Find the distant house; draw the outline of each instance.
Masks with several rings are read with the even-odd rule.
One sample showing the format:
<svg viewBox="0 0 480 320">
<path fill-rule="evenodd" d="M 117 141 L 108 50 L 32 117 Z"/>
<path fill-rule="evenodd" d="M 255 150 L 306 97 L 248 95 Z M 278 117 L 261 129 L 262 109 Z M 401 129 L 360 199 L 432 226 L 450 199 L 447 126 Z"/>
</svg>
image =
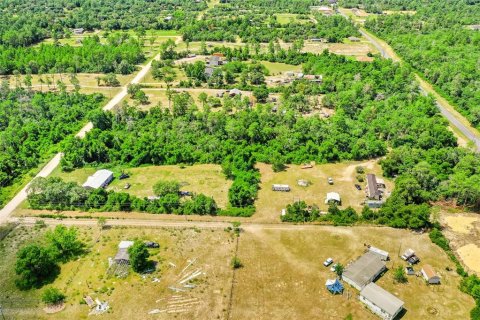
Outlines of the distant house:
<svg viewBox="0 0 480 320">
<path fill-rule="evenodd" d="M 83 185 L 84 188 L 94 189 L 103 188 L 107 186 L 113 179 L 113 172 L 103 169 L 98 171 L 93 174 L 93 175 L 88 177 L 86 182 Z"/>
<path fill-rule="evenodd" d="M 369 246 L 367 250 L 379 256 L 382 261 L 388 261 L 389 259 L 389 254 L 388 252 L 372 246 Z"/>
<path fill-rule="evenodd" d="M 80 35 L 84 33 L 84 28 L 76 28 L 72 30 L 73 32 L 73 34 L 78 35 Z"/>
<path fill-rule="evenodd" d="M 242 94 L 242 92 L 240 90 L 236 89 L 231 89 L 230 91 L 229 89 L 229 94 L 231 97 L 236 96 L 241 96 Z"/>
<path fill-rule="evenodd" d="M 367 194 L 367 198 L 371 200 L 380 200 L 382 197 L 383 193 L 379 188 L 376 177 L 374 174 L 367 174 L 367 189 L 366 187 Z"/>
<path fill-rule="evenodd" d="M 274 191 L 289 192 L 291 190 L 289 185 L 279 184 L 273 184 L 272 186 L 272 190 Z"/>
<path fill-rule="evenodd" d="M 352 42 L 359 42 L 360 40 L 360 38 L 351 36 L 352 37 L 348 37 L 348 41 L 349 40 Z"/>
<path fill-rule="evenodd" d="M 383 319 L 388 320 L 392 320 L 403 310 L 404 302 L 385 290 L 374 283 L 370 283 L 362 289 L 359 297 L 360 301 L 364 303 L 370 310 L 379 316 Z"/>
<path fill-rule="evenodd" d="M 134 243 L 133 241 L 121 241 L 118 246 L 118 250 L 117 253 L 114 258 L 114 261 L 119 264 L 126 263 L 128 264 L 130 261 L 128 250 Z"/>
<path fill-rule="evenodd" d="M 333 13 L 333 9 L 331 7 L 327 6 L 312 6 L 311 9 L 314 10 L 318 11 L 325 15 L 332 15 Z"/>
<path fill-rule="evenodd" d="M 214 68 L 212 67 L 217 67 L 223 64 L 223 61 L 220 56 L 216 55 L 213 55 L 209 57 L 207 64 L 208 66 Z"/>
<path fill-rule="evenodd" d="M 214 69 L 212 67 L 208 67 L 208 65 L 205 69 L 205 75 L 208 79 L 209 78 L 213 75 Z"/>
<path fill-rule="evenodd" d="M 323 80 L 323 76 L 321 75 L 304 75 L 304 79 L 309 81 L 312 82 L 321 83 Z"/>
<path fill-rule="evenodd" d="M 343 280 L 358 290 L 362 290 L 365 286 L 375 280 L 382 272 L 386 270 L 386 264 L 382 261 L 378 255 L 372 252 L 367 252 L 358 259 L 346 267 L 342 275 Z"/>
<path fill-rule="evenodd" d="M 431 265 L 425 264 L 427 265 L 424 265 L 421 271 L 422 275 L 426 281 L 430 284 L 440 284 L 441 280 L 437 273 L 436 273 Z"/>
<path fill-rule="evenodd" d="M 332 203 L 341 204 L 341 200 L 340 195 L 336 192 L 328 192 L 326 196 L 325 204 L 329 204 Z"/>
</svg>

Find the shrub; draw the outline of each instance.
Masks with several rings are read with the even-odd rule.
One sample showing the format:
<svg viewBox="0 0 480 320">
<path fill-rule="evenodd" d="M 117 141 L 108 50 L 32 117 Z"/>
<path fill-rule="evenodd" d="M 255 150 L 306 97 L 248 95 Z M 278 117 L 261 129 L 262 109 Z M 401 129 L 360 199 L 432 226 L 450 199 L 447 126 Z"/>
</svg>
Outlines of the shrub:
<svg viewBox="0 0 480 320">
<path fill-rule="evenodd" d="M 233 269 L 238 269 L 242 267 L 243 267 L 243 265 L 239 258 L 236 256 L 232 258 L 231 265 Z"/>
<path fill-rule="evenodd" d="M 62 293 L 61 293 L 59 289 L 51 287 L 50 287 L 44 290 L 41 298 L 44 303 L 48 305 L 56 304 L 64 301 L 66 296 Z"/>
</svg>

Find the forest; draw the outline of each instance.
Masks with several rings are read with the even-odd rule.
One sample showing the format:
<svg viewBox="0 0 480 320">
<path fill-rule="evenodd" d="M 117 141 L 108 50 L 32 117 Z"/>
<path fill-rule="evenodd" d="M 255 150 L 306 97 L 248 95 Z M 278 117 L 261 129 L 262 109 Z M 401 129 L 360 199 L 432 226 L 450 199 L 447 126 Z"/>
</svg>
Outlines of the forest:
<svg viewBox="0 0 480 320">
<path fill-rule="evenodd" d="M 96 109 L 103 100 L 103 96 L 99 94 L 89 95 L 84 95 L 76 93 L 69 94 L 64 92 L 60 93 L 45 93 L 33 92 L 26 89 L 9 89 L 8 82 L 4 81 L 0 87 L 0 207 L 10 195 L 7 187 L 11 185 L 31 169 L 36 167 L 49 156 L 52 155 L 55 146 L 67 136 L 77 131 L 81 126 L 87 115 L 91 110 Z"/>
<path fill-rule="evenodd" d="M 480 11 L 480 6 L 478 2 L 472 1 L 457 0 L 443 1 L 437 0 L 426 3 L 415 2 L 416 15 L 379 15 L 369 18 L 365 25 L 368 29 L 387 41 L 413 68 L 419 71 L 421 75 L 434 85 L 439 92 L 454 103 L 458 110 L 476 127 L 480 127 L 480 87 L 478 81 L 480 74 L 478 59 L 480 55 L 480 32 L 469 29 L 470 25 L 479 23 Z"/>
<path fill-rule="evenodd" d="M 74 46 L 66 45 L 62 46 L 53 44 L 41 44 L 35 47 L 22 47 L 0 46 L 0 75 L 15 74 L 13 73 L 30 74 L 59 73 L 65 72 L 76 73 L 82 72 L 89 73 L 107 73 L 130 74 L 136 69 L 136 65 L 144 61 L 145 57 L 143 53 L 141 44 L 135 39 L 124 33 L 113 33 L 107 37 L 107 44 L 102 44 L 98 36 L 87 37 L 82 42 L 82 46 Z"/>
<path fill-rule="evenodd" d="M 137 28 L 170 30 L 179 28 L 194 21 L 198 11 L 204 10 L 206 6 L 204 1 L 199 2 L 188 0 L 165 0 L 161 1 L 133 0 L 118 1 L 114 0 L 91 1 L 85 0 L 64 0 L 60 2 L 56 0 L 33 1 L 25 0 L 7 0 L 0 2 L 0 9 L 2 16 L 0 23 L 0 44 L 17 47 L 26 46 L 37 43 L 46 38 L 62 38 L 71 34 L 71 28 L 83 28 L 89 32 L 96 29 L 109 30 L 128 30 Z M 164 20 L 168 15 L 173 17 L 169 20 Z"/>
</svg>

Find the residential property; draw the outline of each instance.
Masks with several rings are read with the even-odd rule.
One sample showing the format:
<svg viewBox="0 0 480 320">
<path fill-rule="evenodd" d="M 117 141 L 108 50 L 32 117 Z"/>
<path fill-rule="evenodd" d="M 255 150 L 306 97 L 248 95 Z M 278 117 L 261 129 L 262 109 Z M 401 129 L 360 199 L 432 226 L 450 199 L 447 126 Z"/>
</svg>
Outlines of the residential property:
<svg viewBox="0 0 480 320">
<path fill-rule="evenodd" d="M 388 252 L 372 246 L 369 246 L 367 250 L 377 255 L 383 261 L 388 261 L 389 259 L 389 254 Z"/>
<path fill-rule="evenodd" d="M 380 274 L 386 270 L 386 266 L 385 264 L 376 253 L 368 251 L 358 259 L 346 267 L 342 275 L 343 280 L 358 290 L 362 290 L 366 285 L 374 281 Z"/>
<path fill-rule="evenodd" d="M 223 61 L 221 56 L 217 55 L 213 55 L 209 57 L 207 62 L 207 66 L 212 67 L 217 67 L 223 64 Z"/>
<path fill-rule="evenodd" d="M 274 191 L 289 192 L 291 190 L 289 186 L 290 185 L 278 184 L 273 184 L 272 186 L 272 190 Z"/>
<path fill-rule="evenodd" d="M 441 280 L 439 275 L 435 272 L 432 266 L 428 264 L 425 264 L 421 270 L 422 275 L 424 278 L 428 283 L 429 284 L 440 284 Z"/>
<path fill-rule="evenodd" d="M 321 13 L 328 16 L 333 14 L 333 9 L 331 7 L 327 6 L 311 6 L 310 9 L 313 10 L 319 11 Z"/>
<path fill-rule="evenodd" d="M 360 38 L 351 36 L 352 37 L 348 37 L 348 39 L 352 42 L 359 42 L 360 40 Z"/>
<path fill-rule="evenodd" d="M 323 79 L 323 76 L 321 75 L 304 75 L 304 79 L 309 81 L 311 82 L 322 83 Z"/>
<path fill-rule="evenodd" d="M 231 89 L 230 91 L 229 89 L 229 94 L 231 97 L 236 96 L 241 96 L 242 94 L 242 92 L 238 89 Z"/>
<path fill-rule="evenodd" d="M 383 196 L 383 192 L 380 188 L 375 175 L 373 174 L 367 174 L 367 185 L 366 189 L 367 193 L 367 198 L 371 200 L 381 200 L 382 196 Z"/>
<path fill-rule="evenodd" d="M 413 249 L 410 248 L 408 249 L 402 254 L 401 258 L 406 261 L 410 258 L 415 255 L 415 253 Z"/>
<path fill-rule="evenodd" d="M 80 35 L 84 33 L 84 28 L 76 28 L 72 30 L 74 35 Z"/>
<path fill-rule="evenodd" d="M 388 320 L 394 319 L 402 310 L 404 305 L 404 302 L 385 290 L 374 283 L 370 283 L 361 290 L 359 298 L 371 311 L 379 316 L 383 319 Z"/>
<path fill-rule="evenodd" d="M 341 204 L 341 200 L 340 195 L 336 192 L 328 192 L 326 196 L 325 204 L 329 204 L 332 203 Z"/>
<path fill-rule="evenodd" d="M 106 187 L 113 179 L 113 172 L 105 169 L 101 169 L 96 172 L 91 176 L 88 177 L 86 182 L 83 185 L 84 188 L 97 189 Z"/>
</svg>

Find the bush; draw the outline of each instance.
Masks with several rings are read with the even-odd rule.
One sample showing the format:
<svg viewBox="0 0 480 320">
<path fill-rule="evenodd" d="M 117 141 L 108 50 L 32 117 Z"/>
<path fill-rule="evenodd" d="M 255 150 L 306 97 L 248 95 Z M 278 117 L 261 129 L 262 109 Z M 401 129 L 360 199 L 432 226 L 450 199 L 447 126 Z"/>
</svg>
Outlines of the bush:
<svg viewBox="0 0 480 320">
<path fill-rule="evenodd" d="M 158 181 L 153 187 L 154 194 L 161 197 L 166 195 L 169 194 L 178 194 L 179 190 L 180 190 L 180 186 L 179 182 L 175 181 L 168 181 L 160 180 L 162 181 Z"/>
<path fill-rule="evenodd" d="M 43 293 L 41 298 L 44 303 L 48 305 L 56 304 L 64 301 L 66 296 L 62 293 L 61 293 L 59 289 L 51 287 L 48 287 Z"/>
<path fill-rule="evenodd" d="M 243 217 L 251 217 L 255 212 L 255 207 L 251 206 L 249 207 L 240 208 L 236 207 L 232 207 L 225 209 L 219 211 L 218 214 L 220 216 L 224 216 Z"/>
<path fill-rule="evenodd" d="M 357 181 L 360 182 L 364 182 L 364 176 L 359 174 L 356 176 Z"/>
<path fill-rule="evenodd" d="M 355 169 L 357 174 L 364 174 L 365 172 L 365 170 L 363 166 L 357 166 Z"/>
<path fill-rule="evenodd" d="M 398 266 L 394 271 L 394 280 L 399 283 L 406 283 L 408 280 L 404 269 L 403 266 Z"/>
<path fill-rule="evenodd" d="M 236 256 L 232 258 L 231 265 L 233 269 L 238 269 L 242 267 L 243 267 L 243 265 L 239 258 Z"/>
<path fill-rule="evenodd" d="M 146 247 L 145 243 L 144 243 L 140 241 L 135 241 L 134 245 L 128 249 L 128 252 L 130 256 L 130 263 L 132 267 L 132 269 L 136 272 L 141 272 L 146 270 L 150 265 L 148 259 L 150 255 L 147 248 Z"/>
</svg>

